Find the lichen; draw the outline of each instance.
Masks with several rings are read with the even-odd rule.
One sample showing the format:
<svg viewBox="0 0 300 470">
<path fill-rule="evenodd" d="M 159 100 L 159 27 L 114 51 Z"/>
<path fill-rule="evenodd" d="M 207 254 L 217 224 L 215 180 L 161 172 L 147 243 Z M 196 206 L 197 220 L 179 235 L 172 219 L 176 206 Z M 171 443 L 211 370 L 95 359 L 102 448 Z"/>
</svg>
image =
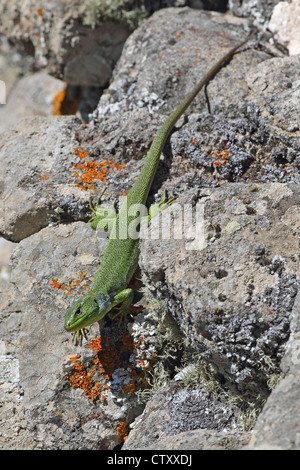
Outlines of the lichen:
<svg viewBox="0 0 300 470">
<path fill-rule="evenodd" d="M 127 1 L 129 0 L 86 0 L 82 6 L 81 11 L 84 25 L 92 27 L 93 29 L 98 25 L 106 21 L 124 22 L 129 28 L 132 31 L 139 26 L 142 22 L 149 14 L 147 11 L 143 2 L 136 0 Z"/>
<path fill-rule="evenodd" d="M 104 160 L 101 162 L 95 162 L 92 160 L 88 160 L 90 154 L 85 150 L 80 147 L 76 147 L 74 150 L 76 155 L 79 159 L 84 161 L 77 163 L 75 167 L 75 171 L 73 171 L 72 176 L 76 178 L 76 186 L 84 190 L 85 191 L 89 190 L 95 193 L 97 189 L 96 185 L 96 181 L 98 180 L 104 183 L 107 181 L 107 177 L 110 169 L 115 169 L 120 170 L 126 168 L 126 165 L 116 165 L 113 161 L 109 160 Z"/>
<path fill-rule="evenodd" d="M 67 295 L 70 295 L 74 293 L 74 289 L 81 287 L 80 291 L 77 292 L 81 294 L 81 295 L 87 293 L 89 289 L 90 281 L 86 279 L 87 273 L 81 271 L 78 278 L 72 278 L 68 280 L 69 281 L 63 283 L 55 279 L 52 280 L 51 287 L 65 291 Z"/>
</svg>

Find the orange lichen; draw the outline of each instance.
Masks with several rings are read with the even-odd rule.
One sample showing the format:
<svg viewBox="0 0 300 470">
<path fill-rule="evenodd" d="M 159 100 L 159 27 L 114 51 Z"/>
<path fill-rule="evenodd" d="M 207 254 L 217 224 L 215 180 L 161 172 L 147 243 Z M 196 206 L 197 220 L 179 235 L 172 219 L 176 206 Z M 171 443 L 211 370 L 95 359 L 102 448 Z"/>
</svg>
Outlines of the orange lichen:
<svg viewBox="0 0 300 470">
<path fill-rule="evenodd" d="M 95 384 L 93 380 L 87 372 L 83 363 L 81 362 L 77 362 L 72 366 L 73 370 L 73 373 L 68 375 L 67 377 L 70 381 L 74 389 L 78 388 L 82 389 L 89 398 L 90 398 L 93 402 L 97 395 L 94 388 Z"/>
<path fill-rule="evenodd" d="M 104 402 L 107 398 L 107 394 L 110 390 L 110 385 L 112 381 L 114 371 L 119 368 L 126 370 L 130 379 L 129 383 L 120 389 L 120 393 L 127 394 L 132 394 L 139 388 L 147 386 L 148 382 L 145 378 L 143 371 L 136 371 L 128 361 L 128 357 L 141 342 L 134 344 L 130 335 L 126 329 L 123 335 L 121 346 L 117 347 L 115 343 L 109 338 L 104 338 L 100 336 L 94 339 L 90 342 L 89 349 L 95 352 L 95 357 L 92 366 L 86 367 L 80 359 L 79 353 L 74 357 L 70 358 L 72 365 L 67 375 L 67 377 L 73 388 L 79 388 L 83 390 L 87 397 L 93 401 L 99 398 Z M 149 367 L 149 361 L 145 361 L 145 366 Z"/>
<path fill-rule="evenodd" d="M 119 354 L 116 348 L 114 342 L 110 338 L 104 339 L 101 336 L 92 340 L 89 346 L 89 350 L 94 350 L 97 356 L 94 360 L 94 365 L 97 365 L 100 369 L 101 373 L 105 374 L 105 379 L 110 380 L 113 373 L 116 367 L 115 366 L 119 358 Z"/>
<path fill-rule="evenodd" d="M 129 431 L 128 426 L 128 425 L 127 421 L 123 421 L 118 427 L 117 425 L 117 429 L 119 437 L 119 443 L 121 443 L 125 441 L 127 439 Z"/>
<path fill-rule="evenodd" d="M 45 180 L 49 178 L 51 175 L 52 174 L 47 174 L 43 177 L 42 178 L 41 180 Z"/>
<path fill-rule="evenodd" d="M 131 336 L 127 330 L 124 330 L 124 331 L 122 339 L 122 343 L 120 349 L 120 355 L 124 352 L 126 351 L 133 352 L 134 348 L 134 344 Z"/>
<path fill-rule="evenodd" d="M 126 394 L 132 394 L 134 391 L 136 387 L 136 383 L 135 385 L 134 381 L 129 381 L 131 382 L 127 385 L 123 387 L 123 392 Z"/>
<path fill-rule="evenodd" d="M 90 156 L 90 154 L 80 147 L 75 147 L 75 153 L 78 157 L 82 159 L 86 158 Z"/>
<path fill-rule="evenodd" d="M 77 95 L 74 99 L 69 97 L 68 92 L 69 85 L 65 81 L 65 88 L 61 91 L 56 94 L 54 98 L 54 115 L 58 116 L 65 115 L 73 115 L 77 112 L 80 102 L 82 98 L 82 92 L 83 91 L 79 90 Z"/>
<path fill-rule="evenodd" d="M 107 176 L 109 173 L 108 169 L 122 169 L 126 168 L 126 165 L 118 165 L 113 162 L 114 161 L 108 160 L 97 163 L 91 160 L 86 160 L 85 162 L 76 164 L 75 169 L 80 171 L 74 171 L 74 174 L 72 175 L 80 180 L 75 185 L 86 191 L 91 190 L 96 191 L 95 181 L 100 180 L 105 183 L 107 180 Z M 91 156 L 90 154 L 80 147 L 76 147 L 75 150 L 76 155 L 81 159 L 85 159 Z"/>
<path fill-rule="evenodd" d="M 66 291 L 68 295 L 71 295 L 76 287 L 82 287 L 82 288 L 80 292 L 82 294 L 87 292 L 90 282 L 85 279 L 88 273 L 84 272 L 80 272 L 79 277 L 80 275 L 79 279 L 75 279 L 73 278 L 69 280 L 64 284 L 60 283 L 60 282 L 54 279 L 51 284 L 51 288 L 52 287 Z M 82 286 L 83 280 L 84 282 L 83 286 Z"/>
<path fill-rule="evenodd" d="M 69 359 L 70 361 L 74 363 L 78 361 L 77 360 L 81 357 L 80 356 L 79 352 L 77 355 Z"/>
<path fill-rule="evenodd" d="M 52 284 L 50 285 L 53 287 L 65 290 L 65 287 L 56 280 L 53 280 Z"/>
<path fill-rule="evenodd" d="M 214 156 L 214 161 L 213 163 L 216 168 L 224 165 L 227 163 L 228 163 L 230 155 L 229 153 L 229 149 L 224 149 L 226 150 L 223 150 L 218 153 L 215 151 L 212 152 Z"/>
<path fill-rule="evenodd" d="M 63 103 L 66 97 L 66 89 L 64 89 L 56 94 L 54 98 L 54 115 L 62 115 L 62 111 Z"/>
</svg>

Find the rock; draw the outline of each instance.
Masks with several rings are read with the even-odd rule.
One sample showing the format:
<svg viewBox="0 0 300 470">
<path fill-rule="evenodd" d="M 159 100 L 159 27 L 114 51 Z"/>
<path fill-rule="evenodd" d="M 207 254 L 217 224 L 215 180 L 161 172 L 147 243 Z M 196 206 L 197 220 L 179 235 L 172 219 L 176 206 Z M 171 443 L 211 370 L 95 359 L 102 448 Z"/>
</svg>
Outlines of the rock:
<svg viewBox="0 0 300 470">
<path fill-rule="evenodd" d="M 255 186 L 233 183 L 214 190 L 202 190 L 203 195 L 200 201 L 196 190 L 190 190 L 172 206 L 176 232 L 169 231 L 167 210 L 161 219 L 154 219 L 151 226 L 153 231 L 141 244 L 140 266 L 144 276 L 144 284 L 160 299 L 164 299 L 185 336 L 201 352 L 205 351 L 222 374 L 237 385 L 237 389 L 243 393 L 265 394 L 271 375 L 280 373 L 279 367 L 289 337 L 291 320 L 298 287 L 297 280 L 299 274 L 298 241 L 300 222 L 297 209 L 300 199 L 299 186 L 276 184 Z M 203 226 L 194 224 L 191 240 L 184 229 L 185 219 L 197 201 L 194 216 Z M 164 238 L 159 245 L 153 235 L 159 233 L 159 224 Z"/>
<path fill-rule="evenodd" d="M 39 72 L 32 75 L 26 76 L 19 80 L 15 87 L 12 91 L 1 115 L 0 131 L 2 133 L 15 127 L 19 121 L 32 115 L 35 116 L 54 116 L 54 98 L 65 87 L 63 82 L 50 76 L 43 72 Z"/>
<path fill-rule="evenodd" d="M 200 429 L 196 429 L 197 430 L 183 432 L 170 437 L 149 442 L 149 447 L 143 447 L 142 450 L 148 450 L 155 451 L 159 450 L 168 451 L 174 450 L 175 451 L 216 450 L 240 450 L 244 449 L 250 437 L 246 432 L 239 435 L 235 432 L 230 432 L 226 431 L 222 432 Z M 137 438 L 137 433 L 131 432 L 130 436 L 122 448 L 122 450 L 137 450 L 136 444 L 141 440 Z M 133 435 L 135 435 L 135 440 L 133 439 Z"/>
<path fill-rule="evenodd" d="M 12 243 L 2 238 L 0 238 L 0 285 L 2 282 L 7 283 L 9 279 L 8 268 L 10 257 L 12 250 L 15 245 Z"/>
<path fill-rule="evenodd" d="M 300 35 L 299 31 L 300 5 L 299 0 L 292 0 L 291 4 L 284 1 L 275 5 L 273 12 L 268 25 L 268 29 L 275 35 L 275 39 L 288 50 L 290 55 L 295 55 L 300 53 Z"/>
<path fill-rule="evenodd" d="M 115 181 L 121 172 L 117 164 L 110 159 L 106 161 L 102 158 L 99 164 L 99 152 L 97 131 L 93 134 L 92 139 L 89 135 L 84 138 L 90 143 L 83 142 L 79 136 L 84 126 L 74 117 L 32 117 L 22 121 L 12 130 L 1 135 L 0 165 L 2 178 L 0 182 L 0 188 L 3 202 L 0 207 L 0 234 L 6 239 L 17 242 L 31 235 L 49 224 L 81 220 L 89 220 L 91 216 L 88 199 L 92 195 L 103 189 L 108 174 L 112 183 L 111 189 L 116 188 L 116 197 L 124 192 L 123 186 L 129 184 L 125 178 Z M 129 177 L 129 183 L 136 176 L 136 172 Z M 128 170 L 122 169 L 126 176 Z M 16 166 L 20 170 L 16 173 Z"/>
<path fill-rule="evenodd" d="M 263 0 L 229 0 L 228 5 L 229 9 L 233 15 L 245 18 L 250 18 L 260 25 L 266 25 L 272 14 L 272 11 L 275 5 L 278 3 L 277 0 L 269 0 L 266 2 Z"/>
<path fill-rule="evenodd" d="M 70 157 L 73 162 L 73 172 L 75 168 L 76 157 L 74 149 L 79 145 L 74 135 L 74 125 L 77 120 L 73 117 L 61 119 L 57 117 L 35 117 L 24 120 L 13 131 L 1 134 L 1 188 L 2 202 L 0 210 L 0 232 L 3 237 L 15 242 L 27 237 L 48 225 L 62 199 L 67 197 L 68 185 L 73 179 L 70 174 Z M 74 183 L 69 198 L 74 199 L 75 185 Z M 59 189 L 64 185 L 63 194 L 59 195 Z M 58 175 L 53 180 L 54 172 Z"/>
<path fill-rule="evenodd" d="M 295 304 L 294 313 L 291 324 L 291 335 L 286 354 L 282 362 L 282 368 L 284 373 L 284 377 L 279 384 L 271 394 L 256 423 L 251 440 L 247 448 L 253 450 L 299 450 L 300 446 L 300 438 L 298 418 L 299 414 L 299 386 L 298 388 L 300 370 L 299 366 L 300 362 L 299 341 L 300 337 L 299 333 L 300 321 L 300 295 L 298 294 Z"/>
<path fill-rule="evenodd" d="M 249 434 L 237 432 L 232 409 L 211 399 L 198 389 L 182 389 L 178 384 L 171 382 L 156 393 L 148 403 L 142 415 L 133 423 L 131 432 L 122 449 L 123 450 L 185 450 L 226 449 L 234 448 L 235 450 L 244 446 L 249 439 Z M 186 429 L 181 431 L 182 426 Z"/>
<path fill-rule="evenodd" d="M 192 448 L 199 436 L 199 448 L 243 448 L 259 413 L 262 423 L 272 419 L 272 407 L 268 409 L 268 397 L 278 405 L 287 397 L 277 392 L 289 375 L 298 322 L 299 240 L 299 136 L 295 107 L 298 97 L 296 83 L 299 65 L 297 57 L 272 57 L 272 53 L 253 48 L 255 44 L 265 45 L 266 40 L 262 35 L 237 54 L 207 87 L 210 109 L 202 95 L 196 100 L 167 143 L 150 196 L 152 201 L 167 188 L 170 194 L 180 196 L 161 218 L 166 222 L 173 213 L 180 229 L 180 212 L 185 203 L 191 215 L 199 207 L 197 225 L 192 217 L 186 221 L 183 238 L 167 237 L 141 240 L 140 271 L 135 282 L 143 278 L 144 288 L 136 293 L 135 302 L 140 311 L 128 322 L 127 329 L 119 327 L 113 312 L 89 328 L 88 340 L 81 347 L 73 345 L 63 327 L 65 312 L 74 297 L 87 291 L 96 272 L 107 243 L 85 223 L 91 216 L 87 197 L 96 195 L 108 179 L 103 203 L 108 204 L 130 187 L 142 164 L 142 157 L 159 125 L 222 51 L 244 38 L 243 21 L 211 12 L 198 12 L 187 8 L 164 10 L 156 13 L 129 38 L 107 94 L 103 96 L 91 123 L 83 126 L 75 117 L 32 117 L 1 136 L 1 234 L 18 243 L 11 256 L 10 284 L 1 286 L 1 404 L 2 448 L 77 449 L 101 449 L 132 448 Z M 266 427 L 258 421 L 253 446 L 270 442 Z M 274 432 L 277 447 L 293 446 L 279 438 L 278 427 Z M 293 414 L 297 413 L 297 402 L 291 394 Z M 160 224 L 158 217 L 151 225 L 153 231 Z M 108 173 L 101 173 L 98 165 L 104 166 Z M 286 422 L 294 423 L 292 415 Z"/>
<path fill-rule="evenodd" d="M 82 291 L 88 288 L 89 280 L 94 275 L 107 241 L 98 237 L 87 224 L 80 222 L 72 224 L 46 228 L 20 242 L 12 254 L 11 288 L 1 294 L 1 328 L 2 336 L 0 361 L 1 365 L 1 401 L 7 404 L 2 415 L 0 443 L 6 447 L 8 436 L 14 439 L 16 448 L 23 447 L 18 438 L 26 435 L 28 448 L 82 449 L 87 448 L 113 448 L 119 443 L 120 435 L 119 425 L 131 421 L 140 410 L 137 404 L 126 406 L 118 394 L 126 384 L 117 372 L 107 381 L 100 407 L 91 398 L 91 389 L 100 393 L 100 383 L 96 385 L 89 370 L 93 368 L 95 375 L 98 367 L 94 360 L 102 360 L 101 367 L 106 368 L 106 374 L 112 374 L 108 364 L 114 365 L 114 350 L 111 342 L 116 338 L 116 329 L 110 331 L 109 338 L 98 355 L 85 344 L 80 351 L 74 346 L 63 328 L 64 315 L 72 297 L 72 290 Z M 13 428 L 21 428 L 13 433 L 10 429 L 12 422 L 11 416 L 5 424 L 6 415 L 10 410 L 8 396 L 18 396 L 22 404 L 18 409 Z M 100 334 L 96 323 L 90 332 L 94 337 Z M 104 374 L 100 373 L 97 378 L 104 381 Z M 81 382 L 82 387 L 76 387 L 76 380 Z M 80 361 L 76 359 L 78 353 L 81 357 Z M 86 372 L 82 369 L 83 365 L 87 368 Z M 127 375 L 127 384 L 131 380 Z M 70 356 L 75 357 L 72 362 Z"/>
<path fill-rule="evenodd" d="M 6 0 L 1 3 L 0 9 L 1 13 L 0 30 L 9 40 L 36 58 L 37 65 L 56 77 L 67 81 L 72 85 L 99 87 L 105 86 L 109 80 L 114 66 L 120 55 L 125 41 L 131 32 L 147 17 L 164 2 L 136 1 L 137 0 L 111 2 L 107 0 L 87 0 L 83 2 L 78 0 L 70 2 L 64 1 L 57 4 L 56 0 L 45 2 L 35 1 L 24 4 L 21 0 L 17 0 L 14 4 Z M 168 7 L 177 2 L 169 0 Z"/>
</svg>

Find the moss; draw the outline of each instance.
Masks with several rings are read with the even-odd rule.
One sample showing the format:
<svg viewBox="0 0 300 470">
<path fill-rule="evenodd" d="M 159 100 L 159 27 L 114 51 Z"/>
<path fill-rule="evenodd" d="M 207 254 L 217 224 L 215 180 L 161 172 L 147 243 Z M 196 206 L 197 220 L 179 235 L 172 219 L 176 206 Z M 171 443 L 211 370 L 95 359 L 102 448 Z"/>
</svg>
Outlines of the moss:
<svg viewBox="0 0 300 470">
<path fill-rule="evenodd" d="M 140 25 L 145 18 L 149 16 L 144 4 L 141 0 L 86 0 L 82 6 L 81 12 L 84 25 L 94 28 L 98 25 L 106 21 L 125 22 L 131 31 L 132 31 Z"/>
</svg>

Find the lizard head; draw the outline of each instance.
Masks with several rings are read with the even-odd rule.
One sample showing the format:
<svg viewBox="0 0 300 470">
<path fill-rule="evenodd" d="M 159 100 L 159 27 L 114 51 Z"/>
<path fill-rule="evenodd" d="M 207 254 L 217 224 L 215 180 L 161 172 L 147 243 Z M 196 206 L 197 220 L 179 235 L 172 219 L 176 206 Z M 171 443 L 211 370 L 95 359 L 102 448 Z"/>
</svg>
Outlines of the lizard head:
<svg viewBox="0 0 300 470">
<path fill-rule="evenodd" d="M 90 293 L 85 295 L 74 300 L 69 308 L 66 313 L 65 320 L 64 328 L 69 332 L 75 332 L 85 328 L 93 323 L 101 320 L 111 308 L 110 296 L 104 294 L 102 295 L 94 295 Z"/>
</svg>

